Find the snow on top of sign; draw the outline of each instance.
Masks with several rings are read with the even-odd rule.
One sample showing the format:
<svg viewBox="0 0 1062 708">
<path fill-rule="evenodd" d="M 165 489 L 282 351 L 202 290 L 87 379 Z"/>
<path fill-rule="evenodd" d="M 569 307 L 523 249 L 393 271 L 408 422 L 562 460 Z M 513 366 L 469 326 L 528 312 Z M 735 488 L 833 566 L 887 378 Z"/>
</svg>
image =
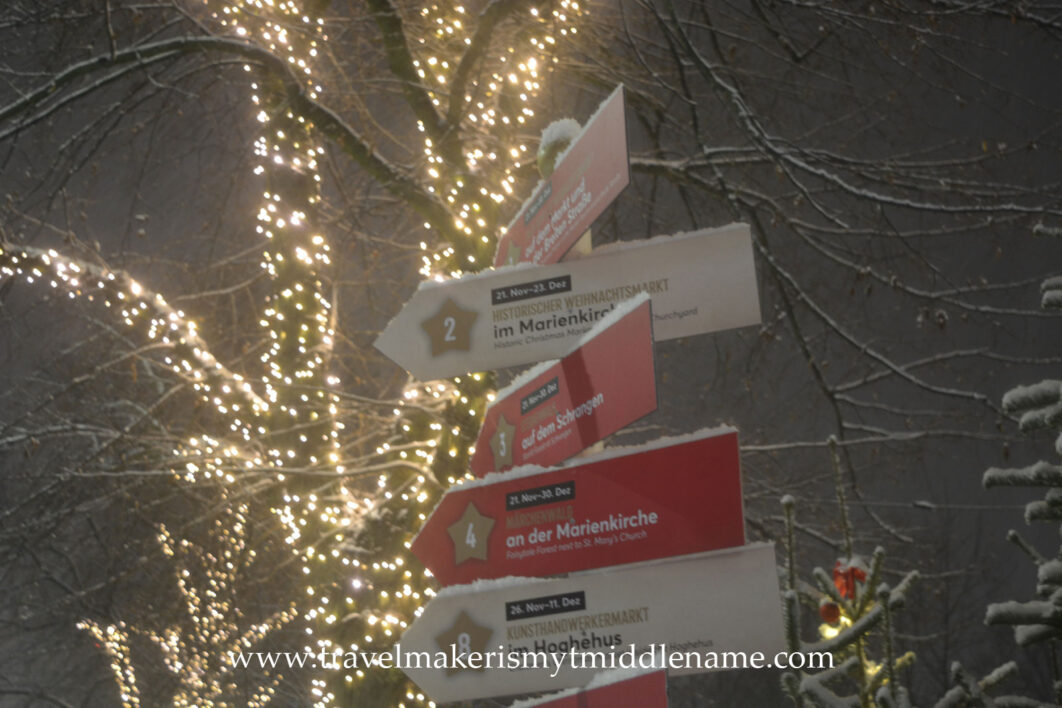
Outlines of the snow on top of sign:
<svg viewBox="0 0 1062 708">
<path fill-rule="evenodd" d="M 542 131 L 539 146 L 539 155 L 543 154 L 546 148 L 557 142 L 564 141 L 573 142 L 579 134 L 582 128 L 576 119 L 566 117 L 553 121 Z M 560 159 L 555 163 L 559 165 Z"/>
<path fill-rule="evenodd" d="M 562 161 L 583 132 L 593 123 L 616 92 L 622 90 L 622 84 L 601 103 L 582 127 L 573 118 L 562 118 L 551 123 L 542 132 L 539 152 L 551 142 L 561 139 L 567 139 L 571 141 L 557 156 L 554 163 L 554 170 L 561 165 Z M 529 196 L 523 201 L 505 230 L 497 234 L 498 238 L 504 236 L 520 214 L 524 213 L 536 196 L 543 184 L 543 180 L 539 180 L 531 190 Z"/>
<path fill-rule="evenodd" d="M 435 598 L 440 598 L 485 592 L 519 586 L 524 586 L 541 583 L 548 582 L 548 579 L 516 576 L 507 576 L 502 578 L 477 580 L 470 583 L 450 586 L 437 591 Z"/>
<path fill-rule="evenodd" d="M 496 392 L 495 399 L 486 405 L 486 412 L 490 411 L 496 403 L 503 400 L 550 368 L 558 363 L 561 359 L 554 359 L 541 362 L 529 368 L 515 377 L 509 384 Z"/>
<path fill-rule="evenodd" d="M 737 432 L 736 428 L 726 425 L 722 425 L 711 428 L 704 428 L 694 432 L 675 436 L 662 437 L 652 441 L 638 445 L 610 447 L 601 452 L 594 455 L 571 460 L 566 466 L 580 466 L 631 454 L 651 451 L 711 437 Z"/>
<path fill-rule="evenodd" d="M 641 292 L 615 306 L 613 310 L 596 322 L 565 354 L 563 358 L 573 353 L 631 312 L 651 297 L 645 292 Z M 542 362 L 528 369 L 517 376 L 505 387 L 496 392 L 495 399 L 488 404 L 486 408 L 488 412 L 499 402 L 512 395 L 518 390 L 558 363 L 562 359 L 555 359 Z"/>
<path fill-rule="evenodd" d="M 657 244 L 670 240 L 680 240 L 707 236 L 713 234 L 721 233 L 735 229 L 749 229 L 748 225 L 742 222 L 734 222 L 722 226 L 705 228 L 689 231 L 682 231 L 667 235 L 658 235 L 645 240 L 620 241 L 595 247 L 592 255 L 596 259 L 603 255 L 618 253 L 647 244 Z"/>
<path fill-rule="evenodd" d="M 690 238 L 703 237 L 713 233 L 720 233 L 737 228 L 749 229 L 746 224 L 735 222 L 721 227 L 700 229 L 693 231 L 686 231 L 668 235 L 660 235 L 647 239 L 617 242 L 594 248 L 593 259 L 598 260 L 602 257 L 649 245 Z M 580 261 L 574 261 L 570 263 L 553 264 L 546 266 L 529 262 L 521 262 L 516 264 L 486 269 L 473 273 L 464 273 L 456 278 L 438 280 L 434 279 L 421 280 L 417 291 L 443 287 L 459 281 L 472 281 L 482 278 L 488 278 L 503 274 L 510 274 L 522 271 L 538 271 L 544 269 L 563 267 Z"/>
<path fill-rule="evenodd" d="M 451 278 L 437 279 L 433 278 L 420 281 L 417 290 L 429 290 L 434 288 L 446 286 L 456 282 L 467 281 L 473 281 L 481 278 L 490 277 L 502 272 L 507 273 L 514 273 L 521 270 L 532 270 L 542 266 L 529 262 L 520 262 L 512 265 L 503 266 L 499 268 L 490 268 L 475 272 L 465 272 L 455 278 Z"/>
<path fill-rule="evenodd" d="M 643 291 L 636 294 L 630 298 L 617 304 L 610 312 L 599 320 L 597 324 L 581 336 L 572 349 L 574 351 L 582 347 L 603 331 L 617 322 L 623 317 L 636 309 L 645 302 L 650 300 L 649 294 Z"/>
<path fill-rule="evenodd" d="M 586 131 L 590 127 L 603 111 L 615 95 L 623 90 L 623 86 L 621 83 L 617 88 L 604 99 L 599 104 L 593 113 L 584 124 L 582 131 Z M 572 139 L 572 142 L 562 151 L 558 154 L 555 165 L 559 166 L 568 152 L 575 143 L 575 139 Z"/>
<path fill-rule="evenodd" d="M 620 241 L 593 247 L 593 260 L 598 260 L 603 257 L 620 254 L 628 250 L 632 250 L 651 245 L 661 245 L 667 242 L 707 237 L 736 230 L 750 230 L 748 224 L 741 222 L 733 222 L 722 226 L 701 228 L 691 231 L 684 231 L 654 236 L 650 238 L 627 241 Z M 572 261 L 577 264 L 580 261 Z M 527 265 L 522 263 L 518 265 Z"/>
<path fill-rule="evenodd" d="M 617 457 L 669 447 L 693 441 L 738 432 L 733 426 L 722 425 L 714 428 L 704 428 L 694 432 L 675 436 L 664 437 L 639 445 L 611 447 L 590 456 L 574 458 L 560 465 L 552 467 L 544 467 L 536 465 L 522 465 L 501 473 L 492 472 L 481 478 L 462 482 L 451 487 L 444 493 L 457 492 L 475 487 L 505 482 L 524 477 L 533 476 L 545 472 L 583 466 Z"/>
<path fill-rule="evenodd" d="M 461 491 L 467 489 L 511 480 L 524 477 L 533 476 L 548 471 L 562 468 L 566 465 L 551 467 L 544 467 L 537 465 L 529 464 L 516 467 L 502 473 L 491 472 L 481 478 L 470 480 L 461 481 L 447 489 L 444 495 L 453 491 Z M 578 458 L 583 461 L 589 458 Z"/>
<path fill-rule="evenodd" d="M 520 700 L 510 705 L 509 708 L 530 708 L 578 694 L 636 678 L 662 670 L 657 668 L 642 668 L 637 666 L 629 668 L 620 668 L 597 672 L 583 688 L 572 688 L 542 696 L 537 698 Z"/>
</svg>

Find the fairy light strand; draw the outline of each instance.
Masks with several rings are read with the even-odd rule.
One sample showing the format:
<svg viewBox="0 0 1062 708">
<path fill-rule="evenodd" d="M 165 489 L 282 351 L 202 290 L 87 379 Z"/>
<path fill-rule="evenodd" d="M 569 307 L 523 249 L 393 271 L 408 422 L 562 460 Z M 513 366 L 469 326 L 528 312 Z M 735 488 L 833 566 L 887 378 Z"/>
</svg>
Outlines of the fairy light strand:
<svg viewBox="0 0 1062 708">
<path fill-rule="evenodd" d="M 382 469 L 371 488 L 344 484 L 348 461 L 343 459 L 340 381 L 327 370 L 334 339 L 332 306 L 325 294 L 332 253 L 317 218 L 321 198 L 318 162 L 325 152 L 310 120 L 296 113 L 247 65 L 252 92 L 250 99 L 260 130 L 253 146 L 262 190 L 255 226 L 264 243 L 261 265 L 273 285 L 258 322 L 269 344 L 260 359 L 261 374 L 246 378 L 222 367 L 199 337 L 195 323 L 126 276 L 101 271 L 99 294 L 92 294 L 146 336 L 173 345 L 165 363 L 216 408 L 227 428 L 216 435 L 198 434 L 173 449 L 172 471 L 187 482 L 237 483 L 241 473 L 269 474 L 287 490 L 273 504 L 273 511 L 288 530 L 286 541 L 299 557 L 305 582 L 294 601 L 305 626 L 307 649 L 315 654 L 391 645 L 435 594 L 433 578 L 409 553 L 410 542 L 446 486 L 464 481 L 483 409 L 492 396 L 492 377 L 476 373 L 449 381 L 409 382 L 371 459 L 358 458 L 357 463 Z M 484 267 L 515 195 L 518 170 L 535 155 L 526 141 L 527 125 L 535 116 L 532 104 L 555 65 L 557 41 L 577 33 L 578 3 L 562 0 L 546 10 L 531 8 L 514 22 L 521 28 L 481 58 L 481 69 L 465 82 L 457 153 L 424 135 L 422 173 L 427 189 L 446 202 L 464 242 L 439 245 L 431 232 L 421 240 L 421 275 L 439 280 Z M 322 99 L 313 66 L 326 37 L 325 23 L 292 1 L 260 0 L 203 1 L 221 33 L 260 45 L 284 59 L 304 83 L 311 100 Z M 463 8 L 433 4 L 412 19 L 414 65 L 435 107 L 449 106 L 455 70 L 471 42 L 476 19 Z M 76 298 L 87 291 L 71 260 L 6 246 L 0 252 L 0 275 L 53 281 Z M 95 636 L 109 656 L 125 705 L 138 706 L 134 674 L 127 650 L 131 627 L 83 622 L 84 628 Z M 311 688 L 316 706 L 335 705 L 367 676 L 361 672 L 332 671 L 313 679 Z M 362 531 L 384 538 L 376 555 L 368 558 L 361 547 Z M 201 617 L 209 610 L 186 583 L 187 611 Z M 409 704 L 435 705 L 408 681 L 402 691 Z M 157 635 L 172 670 L 180 661 L 168 635 Z M 327 495 L 314 491 L 324 473 L 336 475 Z M 373 531 L 374 525 L 391 529 L 393 518 L 402 518 L 403 532 Z M 211 580 L 220 586 L 235 580 L 224 574 Z M 173 540 L 160 531 L 160 542 L 175 550 Z M 298 472 L 314 472 L 306 483 Z"/>
<path fill-rule="evenodd" d="M 158 527 L 157 540 L 164 555 L 173 559 L 175 582 L 189 622 L 154 631 L 131 626 L 122 621 L 106 625 L 92 620 L 82 620 L 77 626 L 91 635 L 111 660 L 110 667 L 118 688 L 123 708 L 137 708 L 143 704 L 131 654 L 131 643 L 134 637 L 145 638 L 161 652 L 164 667 L 176 680 L 177 688 L 169 704 L 176 708 L 218 708 L 241 705 L 257 708 L 267 705 L 274 697 L 283 675 L 267 671 L 260 677 L 235 669 L 229 661 L 230 654 L 252 649 L 266 636 L 291 621 L 296 615 L 294 605 L 274 613 L 259 623 L 247 625 L 234 597 L 238 576 L 255 558 L 255 551 L 246 548 L 246 504 L 240 504 L 215 522 L 211 537 L 220 543 L 216 554 L 185 539 L 176 540 L 163 524 Z"/>
</svg>

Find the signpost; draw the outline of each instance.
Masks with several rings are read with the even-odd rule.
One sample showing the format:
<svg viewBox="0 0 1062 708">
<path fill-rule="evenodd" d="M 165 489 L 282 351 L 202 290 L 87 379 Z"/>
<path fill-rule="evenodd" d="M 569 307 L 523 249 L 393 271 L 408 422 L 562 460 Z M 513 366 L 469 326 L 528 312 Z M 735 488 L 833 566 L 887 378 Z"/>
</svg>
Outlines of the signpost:
<svg viewBox="0 0 1062 708">
<path fill-rule="evenodd" d="M 745 542 L 738 441 L 735 429 L 722 428 L 659 441 L 648 448 L 611 449 L 568 466 L 528 474 L 519 470 L 449 489 L 412 543 L 411 550 L 444 585 L 505 576 L 544 576 L 737 546 Z"/>
<path fill-rule="evenodd" d="M 619 669 L 598 674 L 583 690 L 569 689 L 561 693 L 513 704 L 508 708 L 613 708 L 617 706 L 636 706 L 640 708 L 667 708 L 668 704 L 666 674 L 663 670 L 632 675 L 629 671 Z"/>
<path fill-rule="evenodd" d="M 605 101 L 571 143 L 555 170 L 537 187 L 498 241 L 495 270 L 448 281 L 424 283 L 376 340 L 375 347 L 422 381 L 543 361 L 505 388 L 487 409 L 470 467 L 481 479 L 448 490 L 410 547 L 444 586 L 403 635 L 404 670 L 434 701 L 447 702 L 585 686 L 528 704 L 561 708 L 622 705 L 667 706 L 665 668 L 677 674 L 733 667 L 717 656 L 773 656 L 784 648 L 774 549 L 770 544 L 745 545 L 739 450 L 734 429 L 709 430 L 632 449 L 615 448 L 564 466 L 550 468 L 657 408 L 652 343 L 760 323 L 760 311 L 749 226 L 740 224 L 600 248 L 590 258 L 561 262 L 588 228 L 630 182 L 622 85 Z M 595 672 L 618 668 L 656 671 L 613 675 L 592 682 Z M 548 580 L 514 576 L 564 575 Z"/>
<path fill-rule="evenodd" d="M 407 675 L 437 703 L 543 691 L 586 685 L 601 668 L 627 668 L 625 657 L 641 662 L 638 656 L 664 645 L 666 651 L 681 651 L 685 656 L 682 668 L 666 667 L 675 675 L 728 667 L 719 654 L 742 651 L 765 662 L 784 649 L 775 556 L 772 544 L 753 544 L 744 547 L 577 574 L 564 579 L 484 581 L 475 585 L 444 589 L 403 634 L 402 651 L 458 657 L 447 669 L 436 668 L 428 662 L 405 662 Z"/>
<path fill-rule="evenodd" d="M 546 264 L 559 262 L 580 237 L 630 182 L 623 87 L 619 86 L 606 100 L 568 148 L 564 158 L 549 177 L 539 185 L 514 218 L 500 239 L 494 261 L 495 266 L 527 262 Z"/>
<path fill-rule="evenodd" d="M 561 360 L 545 363 L 523 374 L 506 388 L 498 392 L 496 400 L 487 409 L 470 465 L 476 476 L 528 464 L 547 466 L 561 462 L 657 408 L 650 299 L 644 292 L 620 306 L 586 334 L 580 346 Z"/>
<path fill-rule="evenodd" d="M 743 223 L 720 228 L 620 244 L 595 250 L 594 257 L 533 268 L 517 266 L 442 282 L 425 282 L 374 343 L 379 350 L 421 380 L 425 380 L 558 358 L 567 353 L 583 334 L 621 302 L 643 291 L 651 295 L 653 304 L 653 334 L 656 342 L 759 323 L 760 313 L 749 227 Z"/>
</svg>

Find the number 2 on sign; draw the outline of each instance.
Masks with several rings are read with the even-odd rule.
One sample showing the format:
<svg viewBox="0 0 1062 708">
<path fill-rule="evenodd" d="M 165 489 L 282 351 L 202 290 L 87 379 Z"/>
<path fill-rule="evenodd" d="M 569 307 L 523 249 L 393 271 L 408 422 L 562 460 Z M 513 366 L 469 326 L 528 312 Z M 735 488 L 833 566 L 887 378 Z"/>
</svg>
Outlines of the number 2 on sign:
<svg viewBox="0 0 1062 708">
<path fill-rule="evenodd" d="M 454 332 L 456 324 L 455 318 L 451 316 L 444 317 L 443 323 L 446 330 L 444 337 L 444 341 L 449 342 L 455 342 L 456 338 Z"/>
</svg>

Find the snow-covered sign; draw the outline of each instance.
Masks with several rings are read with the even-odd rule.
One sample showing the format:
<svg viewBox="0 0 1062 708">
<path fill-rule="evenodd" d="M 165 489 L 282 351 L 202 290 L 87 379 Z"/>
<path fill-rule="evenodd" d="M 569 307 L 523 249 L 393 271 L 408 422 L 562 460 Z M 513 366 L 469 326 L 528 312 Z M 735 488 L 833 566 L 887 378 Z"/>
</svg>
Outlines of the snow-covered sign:
<svg viewBox="0 0 1062 708">
<path fill-rule="evenodd" d="M 508 576 L 545 576 L 744 545 L 745 539 L 737 432 L 731 428 L 717 428 L 679 437 L 662 439 L 642 447 L 614 448 L 551 470 L 524 468 L 453 487 L 443 497 L 412 543 L 411 550 L 444 585 Z"/>
<path fill-rule="evenodd" d="M 619 86 L 599 108 L 563 154 L 552 174 L 541 182 L 511 222 L 499 241 L 493 265 L 509 265 L 521 262 L 547 264 L 559 261 L 598 217 L 630 182 L 629 171 L 623 87 Z"/>
<path fill-rule="evenodd" d="M 725 227 L 614 245 L 595 251 L 595 257 L 545 266 L 512 266 L 443 282 L 426 281 L 374 342 L 379 350 L 422 381 L 554 359 L 566 354 L 594 324 L 609 314 L 620 303 L 643 291 L 653 298 L 653 339 L 660 341 L 760 323 L 760 312 L 749 226 L 736 223 Z"/>
<path fill-rule="evenodd" d="M 494 402 L 487 408 L 470 465 L 476 476 L 529 464 L 548 466 L 561 462 L 657 408 L 650 298 L 642 293 L 619 306 L 584 335 L 577 348 L 562 359 L 545 362 L 527 371 L 498 393 Z"/>
<path fill-rule="evenodd" d="M 617 669 L 600 673 L 582 690 L 570 689 L 531 700 L 518 701 L 508 708 L 614 708 L 618 706 L 636 706 L 640 708 L 668 708 L 666 671 L 646 671 Z"/>
<path fill-rule="evenodd" d="M 403 670 L 432 700 L 444 702 L 529 693 L 585 686 L 601 668 L 629 668 L 630 663 L 666 668 L 673 674 L 712 671 L 729 665 L 718 660 L 722 652 L 745 652 L 761 661 L 784 650 L 778 581 L 773 544 L 759 543 L 737 548 L 576 574 L 563 579 L 544 580 L 509 578 L 444 589 L 428 604 L 402 637 Z M 682 664 L 671 664 L 671 651 L 682 652 Z"/>
</svg>

